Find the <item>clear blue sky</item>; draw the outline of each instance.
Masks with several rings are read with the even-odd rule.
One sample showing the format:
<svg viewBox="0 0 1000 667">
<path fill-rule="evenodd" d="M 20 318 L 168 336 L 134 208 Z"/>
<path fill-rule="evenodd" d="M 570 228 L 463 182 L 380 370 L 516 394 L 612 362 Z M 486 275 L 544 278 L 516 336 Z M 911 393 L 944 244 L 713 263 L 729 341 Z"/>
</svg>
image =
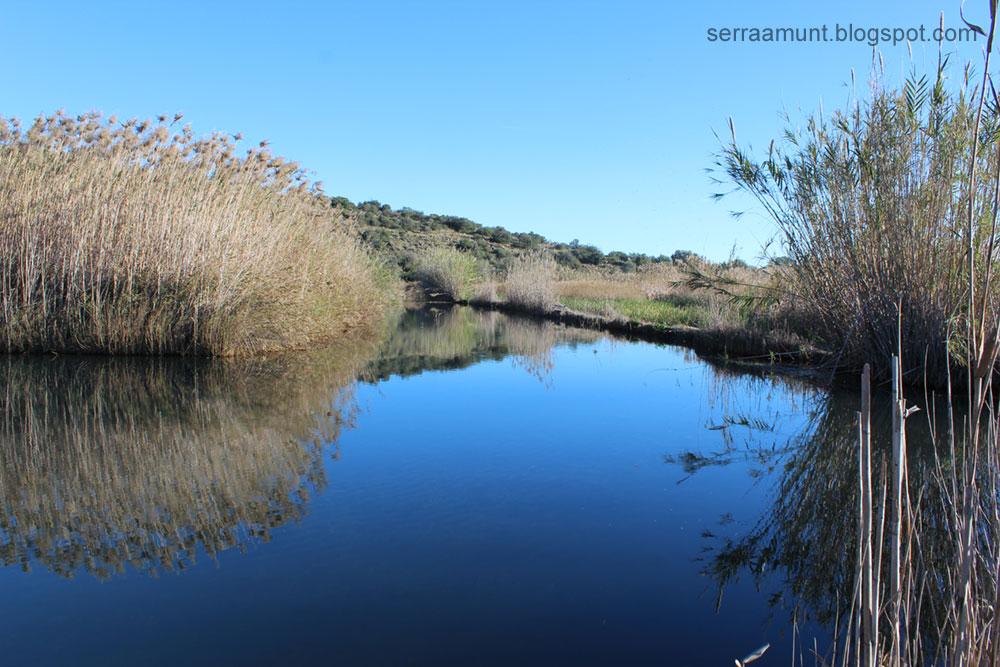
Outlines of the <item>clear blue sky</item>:
<svg viewBox="0 0 1000 667">
<path fill-rule="evenodd" d="M 723 259 L 735 243 L 739 255 L 751 260 L 772 231 L 761 216 L 734 221 L 728 212 L 746 201 L 711 202 L 714 189 L 704 171 L 731 115 L 741 137 L 760 148 L 781 131 L 780 109 L 793 113 L 843 105 L 852 67 L 865 82 L 872 60 L 867 44 L 709 44 L 708 27 L 853 25 L 933 28 L 942 9 L 950 26 L 958 26 L 958 1 L 849 0 L 841 3 L 791 2 L 475 2 L 211 2 L 155 4 L 56 2 L 6 2 L 0 18 L 0 113 L 28 118 L 62 108 L 74 113 L 94 109 L 129 117 L 181 111 L 197 132 L 242 131 L 250 140 L 269 139 L 277 151 L 313 170 L 331 194 L 468 217 L 480 223 L 596 244 L 603 249 L 668 253 L 680 247 Z M 909 68 L 906 45 L 880 47 L 891 76 Z M 912 55 L 919 68 L 933 68 L 937 45 L 916 44 Z M 983 18 L 986 0 L 968 0 L 968 18 Z M 980 43 L 949 47 L 964 58 L 978 56 Z"/>
</svg>

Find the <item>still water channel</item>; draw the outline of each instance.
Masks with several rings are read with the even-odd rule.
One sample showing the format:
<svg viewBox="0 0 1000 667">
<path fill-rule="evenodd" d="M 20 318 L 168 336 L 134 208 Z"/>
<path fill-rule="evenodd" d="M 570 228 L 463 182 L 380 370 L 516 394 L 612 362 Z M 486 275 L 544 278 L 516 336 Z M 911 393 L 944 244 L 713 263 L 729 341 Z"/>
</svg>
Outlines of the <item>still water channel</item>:
<svg viewBox="0 0 1000 667">
<path fill-rule="evenodd" d="M 790 664 L 795 617 L 801 644 L 823 631 L 813 619 L 832 608 L 850 549 L 840 533 L 852 525 L 848 498 L 853 472 L 849 447 L 854 404 L 800 381 L 715 366 L 680 348 L 625 341 L 533 320 L 458 308 L 411 311 L 378 341 L 264 360 L 114 359 L 87 357 L 0 357 L 0 661 L 5 665 L 74 664 L 656 664 L 726 664 L 767 642 L 773 647 L 758 664 Z"/>
</svg>

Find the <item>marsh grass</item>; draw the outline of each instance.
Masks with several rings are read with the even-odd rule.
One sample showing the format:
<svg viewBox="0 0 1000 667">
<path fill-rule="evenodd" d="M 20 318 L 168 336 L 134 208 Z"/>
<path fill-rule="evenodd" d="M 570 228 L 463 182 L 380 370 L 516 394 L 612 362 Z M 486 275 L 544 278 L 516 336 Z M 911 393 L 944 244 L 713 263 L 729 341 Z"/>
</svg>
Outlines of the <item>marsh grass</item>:
<svg viewBox="0 0 1000 667">
<path fill-rule="evenodd" d="M 783 536 L 798 546 L 819 595 L 834 598 L 831 651 L 813 658 L 818 665 L 1000 665 L 1000 418 L 994 384 L 1000 350 L 1000 310 L 997 259 L 1000 200 L 1000 102 L 990 70 L 998 3 L 989 1 L 986 29 L 965 23 L 986 39 L 982 68 L 967 67 L 956 91 L 946 87 L 947 58 L 941 54 L 933 78 L 913 74 L 898 88 L 885 88 L 877 75 L 868 96 L 833 114 L 808 117 L 803 131 L 790 131 L 759 161 L 738 145 L 733 130 L 718 160 L 729 181 L 753 196 L 774 221 L 784 250 L 791 258 L 784 298 L 798 302 L 817 336 L 841 351 L 841 365 L 862 369 L 860 409 L 851 434 L 854 464 L 843 466 L 846 451 L 831 468 L 804 467 L 781 492 L 781 500 L 797 518 L 803 507 L 818 509 L 813 527 L 796 522 Z M 912 468 L 907 441 L 919 408 L 926 417 L 933 462 Z M 847 522 L 853 523 L 854 540 L 839 540 L 829 527 Z M 886 379 L 891 397 L 884 408 L 873 398 L 879 379 Z M 884 443 L 873 437 L 874 421 L 891 422 Z M 832 492 L 839 496 L 834 507 L 816 501 Z M 913 382 L 928 387 L 923 396 L 909 389 Z M 846 568 L 850 576 L 835 580 L 831 573 Z M 842 565 L 829 568 L 833 549 Z M 944 397 L 929 390 L 942 386 Z"/>
<path fill-rule="evenodd" d="M 757 326 L 775 329 L 782 326 L 774 316 L 775 308 L 740 309 L 737 301 L 759 285 L 769 285 L 777 278 L 772 270 L 747 267 L 712 266 L 700 264 L 661 264 L 644 267 L 634 273 L 591 271 L 565 272 L 556 284 L 560 302 L 569 308 L 606 317 L 621 318 L 666 326 L 682 325 L 717 330 L 729 330 Z M 727 281 L 729 288 L 723 292 L 711 286 L 691 283 L 692 272 L 709 272 Z M 771 318 L 765 322 L 765 314 Z"/>
<path fill-rule="evenodd" d="M 646 322 L 663 326 L 683 326 L 706 327 L 711 325 L 713 318 L 706 308 L 697 304 L 683 303 L 678 304 L 667 300 L 656 300 L 617 298 L 604 299 L 571 297 L 562 299 L 562 304 L 571 309 L 601 315 L 607 317 L 617 317 L 642 322 Z"/>
<path fill-rule="evenodd" d="M 840 664 L 901 666 L 931 664 L 962 665 L 997 664 L 1000 654 L 1000 620 L 997 616 L 997 603 L 1000 598 L 1000 555 L 995 538 L 1000 532 L 1000 418 L 989 408 L 991 378 L 970 378 L 974 399 L 971 404 L 947 391 L 943 416 L 925 396 L 920 409 L 933 413 L 927 419 L 934 459 L 914 470 L 908 444 L 912 420 L 921 418 L 915 401 L 904 396 L 900 359 L 896 358 L 891 400 L 874 413 L 869 366 L 863 370 L 861 402 L 855 433 L 857 465 L 854 472 L 855 553 L 843 554 L 854 561 L 854 577 L 846 599 L 847 611 L 835 626 L 833 652 L 827 662 Z M 872 421 L 891 422 L 888 442 L 874 443 Z M 977 384 L 984 400 L 975 398 Z"/>
<path fill-rule="evenodd" d="M 237 137 L 220 134 L 196 139 L 189 127 L 177 127 L 180 118 L 122 122 L 93 113 L 72 117 L 58 113 L 38 119 L 25 130 L 16 119 L 0 119 L 0 349 L 8 352 L 31 351 L 233 355 L 302 347 L 343 335 L 345 331 L 373 325 L 388 300 L 388 280 L 377 263 L 359 244 L 353 232 L 331 210 L 318 183 L 310 183 L 300 166 L 271 154 L 264 143 L 237 155 Z"/>
<path fill-rule="evenodd" d="M 483 275 L 474 288 L 471 295 L 470 302 L 477 305 L 492 305 L 500 302 L 500 283 L 491 269 L 486 269 Z"/>
<path fill-rule="evenodd" d="M 413 270 L 414 277 L 427 287 L 454 301 L 467 301 L 477 292 L 477 286 L 482 282 L 483 268 L 478 260 L 472 255 L 447 246 L 438 246 L 425 251 L 416 258 Z"/>
<path fill-rule="evenodd" d="M 585 269 L 561 272 L 557 286 L 560 298 L 595 298 L 655 300 L 666 297 L 679 299 L 684 298 L 695 300 L 701 299 L 702 295 L 694 293 L 683 285 L 684 275 L 683 266 L 671 264 L 656 264 L 643 267 L 636 272 L 627 273 L 615 270 Z"/>
<path fill-rule="evenodd" d="M 558 303 L 556 290 L 557 266 L 555 260 L 545 252 L 535 252 L 517 258 L 513 261 L 508 270 L 504 284 L 504 293 L 506 302 L 529 312 L 544 313 L 552 310 Z"/>
<path fill-rule="evenodd" d="M 878 361 L 889 351 L 891 436 L 879 473 L 872 435 L 872 368 L 863 366 L 856 436 L 857 478 L 855 577 L 843 625 L 833 630 L 841 664 L 902 666 L 923 664 L 980 665 L 1000 663 L 1000 425 L 994 386 L 1000 342 L 996 289 L 997 213 L 1000 209 L 1000 100 L 991 81 L 990 62 L 997 21 L 997 3 L 990 1 L 988 30 L 973 28 L 987 38 L 980 83 L 952 99 L 942 89 L 943 62 L 926 113 L 920 80 L 910 79 L 898 96 L 875 91 L 872 103 L 841 120 L 833 135 L 843 137 L 845 150 L 862 134 L 868 141 L 854 147 L 856 165 L 838 160 L 834 144 L 809 144 L 829 154 L 827 165 L 805 159 L 806 169 L 821 168 L 814 176 L 790 167 L 791 173 L 766 165 L 769 182 L 778 184 L 788 174 L 801 184 L 791 188 L 800 203 L 790 210 L 808 215 L 809 228 L 788 217 L 781 224 L 790 235 L 788 245 L 827 253 L 810 261 L 799 255 L 799 285 L 816 291 L 816 269 L 853 293 L 856 320 L 865 324 L 864 336 L 844 339 L 848 349 L 865 351 Z M 927 392 L 919 406 L 904 384 L 907 353 L 924 360 L 925 377 L 936 372 L 944 379 L 946 419 L 938 422 L 934 398 Z M 907 424 L 921 408 L 927 416 L 935 461 L 922 478 L 910 473 Z M 832 164 L 853 171 L 858 192 L 848 195 Z M 961 383 L 952 384 L 952 359 L 956 352 L 964 370 Z M 749 184 L 759 183 L 754 167 L 744 164 Z M 836 216 L 837 206 L 853 204 Z"/>
</svg>

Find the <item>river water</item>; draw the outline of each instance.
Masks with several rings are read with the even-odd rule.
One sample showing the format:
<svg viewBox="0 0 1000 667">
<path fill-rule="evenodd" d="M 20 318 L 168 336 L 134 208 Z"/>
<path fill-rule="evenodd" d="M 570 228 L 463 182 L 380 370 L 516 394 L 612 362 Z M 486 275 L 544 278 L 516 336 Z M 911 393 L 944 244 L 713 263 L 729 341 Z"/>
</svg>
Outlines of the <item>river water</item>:
<svg viewBox="0 0 1000 667">
<path fill-rule="evenodd" d="M 728 369 L 679 348 L 616 340 L 600 334 L 496 313 L 455 308 L 410 311 L 379 340 L 263 360 L 224 361 L 74 357 L 9 357 L 0 359 L 0 391 L 5 396 L 0 433 L 0 654 L 3 664 L 429 664 L 727 664 L 767 642 L 772 648 L 758 664 L 788 664 L 794 646 L 823 633 L 822 614 L 841 573 L 840 530 L 850 525 L 851 459 L 824 440 L 830 432 L 850 437 L 854 406 L 798 380 Z M 805 469 L 827 480 L 819 492 L 806 492 Z"/>
</svg>

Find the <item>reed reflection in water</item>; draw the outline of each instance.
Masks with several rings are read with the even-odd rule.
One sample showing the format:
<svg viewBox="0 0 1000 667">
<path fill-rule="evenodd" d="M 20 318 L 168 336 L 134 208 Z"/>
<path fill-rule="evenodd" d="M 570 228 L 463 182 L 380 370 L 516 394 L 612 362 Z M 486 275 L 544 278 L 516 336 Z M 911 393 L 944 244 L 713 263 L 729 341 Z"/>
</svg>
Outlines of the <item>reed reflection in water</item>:
<svg viewBox="0 0 1000 667">
<path fill-rule="evenodd" d="M 367 344 L 254 360 L 76 357 L 4 357 L 0 365 L 0 389 L 6 397 L 0 415 L 0 565 L 17 565 L 27 571 L 37 562 L 67 578 L 83 570 L 103 580 L 130 567 L 153 574 L 186 569 L 203 553 L 211 557 L 221 551 L 271 539 L 271 529 L 303 517 L 310 496 L 327 485 L 323 455 L 339 456 L 338 435 L 356 419 L 355 380 L 373 381 L 435 369 L 466 367 L 484 359 L 508 357 L 541 379 L 551 370 L 550 350 L 557 342 L 593 342 L 600 334 L 568 329 L 537 320 L 505 317 L 497 313 L 455 308 L 404 312 L 387 337 Z"/>
<path fill-rule="evenodd" d="M 269 539 L 272 528 L 301 517 L 310 494 L 326 485 L 321 459 L 330 447 L 335 457 L 338 434 L 353 421 L 353 382 L 372 346 L 254 361 L 175 359 L 67 357 L 4 357 L 0 362 L 0 391 L 5 395 L 0 420 L 0 562 L 29 569 L 34 561 L 66 577 L 82 570 L 104 579 L 130 566 L 151 573 L 184 569 L 202 552 L 211 556 L 223 550 Z"/>
<path fill-rule="evenodd" d="M 538 318 L 513 316 L 494 311 L 475 310 L 467 307 L 433 307 L 406 311 L 369 368 L 366 377 L 371 380 L 384 380 L 393 375 L 406 376 L 430 370 L 454 370 L 468 367 L 485 360 L 499 360 L 509 357 L 520 367 L 542 380 L 552 369 L 551 353 L 554 346 L 589 344 L 606 337 L 600 332 L 561 326 Z"/>
<path fill-rule="evenodd" d="M 773 612 L 781 614 L 789 627 L 812 623 L 821 640 L 845 622 L 856 582 L 858 488 L 857 391 L 837 390 L 817 395 L 809 426 L 793 438 L 777 444 L 760 432 L 749 438 L 739 454 L 760 461 L 781 472 L 771 493 L 772 502 L 755 525 L 734 532 L 715 525 L 706 530 L 705 573 L 718 585 L 718 599 L 742 577 L 750 577 L 759 585 L 776 574 L 781 582 L 771 601 Z M 931 424 L 925 411 L 921 418 L 908 421 L 908 474 L 915 493 L 911 500 L 923 510 L 919 515 L 922 559 L 946 563 L 959 557 L 951 517 L 937 484 L 931 482 L 943 450 L 939 441 L 936 456 Z M 887 396 L 876 396 L 872 411 L 873 467 L 880 488 L 886 482 L 891 459 L 890 404 Z M 949 582 L 942 581 L 924 588 L 916 597 L 932 617 L 944 618 Z M 732 456 L 690 452 L 667 462 L 681 464 L 688 475 L 703 467 L 731 463 Z M 936 628 L 909 628 L 914 637 L 932 647 L 948 638 Z M 942 405 L 931 397 L 930 404 L 938 407 L 933 418 L 937 430 L 947 421 Z M 888 502 L 884 496 L 876 499 L 876 512 Z M 809 645 L 815 640 L 811 634 L 800 638 Z M 950 470 L 951 462 L 940 460 L 944 470 Z"/>
</svg>

